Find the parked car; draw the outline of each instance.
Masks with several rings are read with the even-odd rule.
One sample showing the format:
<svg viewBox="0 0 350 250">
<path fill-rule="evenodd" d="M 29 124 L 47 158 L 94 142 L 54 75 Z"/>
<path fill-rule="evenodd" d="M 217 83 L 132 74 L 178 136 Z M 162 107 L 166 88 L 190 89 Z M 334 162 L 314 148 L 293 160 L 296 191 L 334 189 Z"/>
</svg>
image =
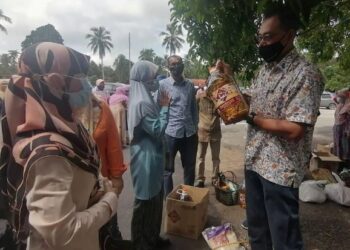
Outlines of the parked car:
<svg viewBox="0 0 350 250">
<path fill-rule="evenodd" d="M 320 107 L 323 107 L 329 109 L 334 109 L 336 108 L 336 104 L 334 100 L 334 96 L 333 93 L 329 92 L 326 92 L 326 91 L 322 93 Z"/>
<path fill-rule="evenodd" d="M 117 82 L 118 83 L 107 82 L 105 83 L 105 87 L 104 91 L 106 92 L 110 95 L 114 94 L 117 88 L 119 87 L 126 86 L 126 84 Z"/>
</svg>

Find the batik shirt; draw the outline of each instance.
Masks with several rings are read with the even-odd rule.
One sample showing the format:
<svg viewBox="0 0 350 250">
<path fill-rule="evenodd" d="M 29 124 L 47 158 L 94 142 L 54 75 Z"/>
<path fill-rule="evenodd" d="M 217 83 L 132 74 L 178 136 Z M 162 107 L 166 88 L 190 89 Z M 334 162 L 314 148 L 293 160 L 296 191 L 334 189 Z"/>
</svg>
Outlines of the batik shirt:
<svg viewBox="0 0 350 250">
<path fill-rule="evenodd" d="M 320 98 L 324 87 L 324 83 L 321 75 L 317 69 L 309 63 L 294 50 L 291 50 L 280 62 L 265 64 L 261 69 L 252 85 L 250 92 L 251 96 L 251 101 L 250 112 L 255 112 L 260 116 L 266 118 L 286 120 L 298 123 L 305 125 L 305 133 L 301 139 L 297 140 L 288 140 L 283 137 L 263 130 L 255 126 L 249 126 L 248 130 L 246 147 L 245 162 L 246 169 L 254 171 L 267 180 L 280 185 L 297 188 L 302 180 L 311 155 L 311 148 L 313 129 L 316 122 L 319 110 Z"/>
</svg>

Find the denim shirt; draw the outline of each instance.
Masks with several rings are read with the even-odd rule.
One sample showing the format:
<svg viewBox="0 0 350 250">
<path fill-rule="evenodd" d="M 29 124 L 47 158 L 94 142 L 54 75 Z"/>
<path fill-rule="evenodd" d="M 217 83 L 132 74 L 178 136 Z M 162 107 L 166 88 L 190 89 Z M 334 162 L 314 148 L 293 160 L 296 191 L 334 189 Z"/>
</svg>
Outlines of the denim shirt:
<svg viewBox="0 0 350 250">
<path fill-rule="evenodd" d="M 193 84 L 190 80 L 186 79 L 182 82 L 176 82 L 172 77 L 168 77 L 160 82 L 159 93 L 163 92 L 164 91 L 170 94 L 171 97 L 171 101 L 169 109 L 169 120 L 168 125 L 165 132 L 169 136 L 177 138 L 189 137 L 197 133 L 198 121 L 198 113 L 196 101 L 195 96 L 195 89 Z M 158 101 L 159 99 L 159 95 L 158 93 Z"/>
</svg>

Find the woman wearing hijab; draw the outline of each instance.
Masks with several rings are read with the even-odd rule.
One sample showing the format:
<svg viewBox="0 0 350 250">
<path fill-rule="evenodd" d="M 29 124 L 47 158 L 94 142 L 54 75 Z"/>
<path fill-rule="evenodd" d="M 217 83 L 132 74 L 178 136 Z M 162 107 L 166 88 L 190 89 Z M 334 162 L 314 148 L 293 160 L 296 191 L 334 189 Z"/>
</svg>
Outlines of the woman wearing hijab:
<svg viewBox="0 0 350 250">
<path fill-rule="evenodd" d="M 333 128 L 334 144 L 334 154 L 338 156 L 343 162 L 344 160 L 343 166 L 350 167 L 350 88 L 346 88 L 336 92 L 337 107 L 335 111 L 335 123 Z"/>
<path fill-rule="evenodd" d="M 156 77 L 158 66 L 148 61 L 141 61 L 134 64 L 130 73 L 130 82 L 131 84 L 129 96 L 128 121 L 130 143 L 130 167 L 135 194 L 135 199 L 131 230 L 132 232 L 132 240 L 136 250 L 156 249 L 171 243 L 167 240 L 161 239 L 159 235 L 161 226 L 162 217 L 163 195 L 162 189 L 163 171 L 165 163 L 165 152 L 164 135 L 167 124 L 170 99 L 168 95 L 164 93 L 160 93 L 160 109 L 151 96 L 149 89 Z"/>
<path fill-rule="evenodd" d="M 81 125 L 76 116 L 76 111 L 87 104 L 91 93 L 91 87 L 86 77 L 88 70 L 89 61 L 88 57 L 62 45 L 48 42 L 44 42 L 32 46 L 24 50 L 20 58 L 19 69 L 19 75 L 11 78 L 6 94 L 5 103 L 6 118 L 3 123 L 4 146 L 1 153 L 1 167 L 1 177 L 6 176 L 7 181 L 1 181 L 2 189 L 7 195 L 12 215 L 12 219 L 17 239 L 27 243 L 27 249 L 32 250 L 50 249 L 69 250 L 77 249 L 92 250 L 99 249 L 98 231 L 116 213 L 117 195 L 109 182 L 105 181 L 103 196 L 94 204 L 88 201 L 96 194 L 98 184 L 97 179 L 99 168 L 99 164 L 94 144 L 86 129 Z"/>
<path fill-rule="evenodd" d="M 127 143 L 126 130 L 126 111 L 128 100 L 128 98 L 129 86 L 124 86 L 116 89 L 116 92 L 110 97 L 109 102 L 110 108 L 112 112 L 119 134 L 122 144 L 123 147 L 126 147 Z"/>
</svg>

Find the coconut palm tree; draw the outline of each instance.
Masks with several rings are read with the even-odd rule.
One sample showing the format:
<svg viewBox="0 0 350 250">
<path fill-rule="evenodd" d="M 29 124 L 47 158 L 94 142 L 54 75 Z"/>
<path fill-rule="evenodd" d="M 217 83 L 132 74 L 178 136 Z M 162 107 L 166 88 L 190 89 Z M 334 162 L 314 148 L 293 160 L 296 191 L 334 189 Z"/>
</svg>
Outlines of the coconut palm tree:
<svg viewBox="0 0 350 250">
<path fill-rule="evenodd" d="M 155 59 L 156 55 L 153 49 L 142 49 L 140 52 L 139 59 L 142 60 L 146 60 L 152 62 L 154 62 L 154 57 Z"/>
<path fill-rule="evenodd" d="M 9 23 L 12 23 L 11 18 L 7 17 L 9 16 L 4 15 L 2 10 L 0 8 L 0 20 L 3 20 Z M 0 25 L 0 30 L 5 33 L 7 33 L 7 29 L 1 24 Z"/>
<path fill-rule="evenodd" d="M 111 43 L 111 39 L 110 32 L 108 31 L 103 27 L 92 27 L 90 30 L 92 33 L 86 35 L 86 39 L 89 39 L 89 42 L 88 47 L 90 47 L 94 55 L 98 52 L 101 63 L 102 77 L 104 80 L 104 73 L 103 58 L 105 55 L 107 49 L 110 53 L 111 52 L 111 48 L 113 48 L 113 44 Z"/>
<path fill-rule="evenodd" d="M 166 30 L 168 31 L 164 32 L 160 32 L 160 36 L 164 37 L 163 41 L 162 46 L 166 46 L 166 51 L 169 51 L 171 55 L 175 54 L 178 49 L 179 51 L 182 47 L 182 45 L 185 41 L 182 37 L 183 35 L 181 25 L 177 25 L 174 21 L 173 23 L 167 25 Z"/>
</svg>

